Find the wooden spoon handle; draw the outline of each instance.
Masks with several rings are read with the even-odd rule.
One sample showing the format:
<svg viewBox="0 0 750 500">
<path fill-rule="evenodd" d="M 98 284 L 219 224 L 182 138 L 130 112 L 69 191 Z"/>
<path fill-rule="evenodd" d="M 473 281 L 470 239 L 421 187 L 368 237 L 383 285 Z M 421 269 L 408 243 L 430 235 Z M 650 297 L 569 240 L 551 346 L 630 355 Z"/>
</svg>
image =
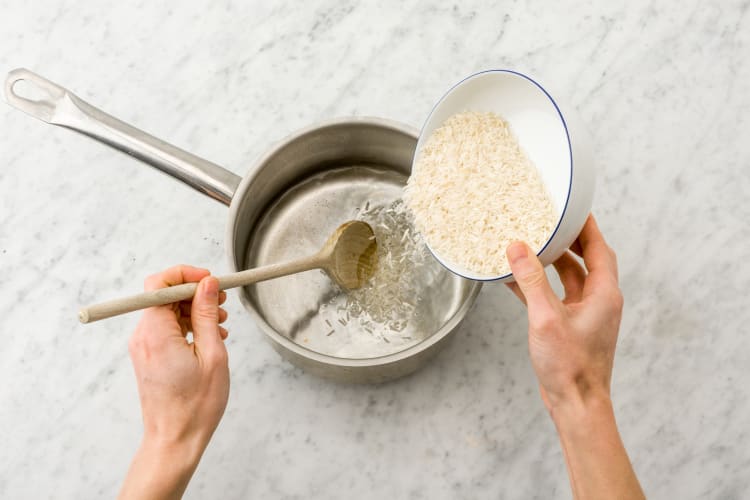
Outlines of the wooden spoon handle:
<svg viewBox="0 0 750 500">
<path fill-rule="evenodd" d="M 163 305 L 188 299 L 194 295 L 197 288 L 197 283 L 187 283 L 120 298 L 88 306 L 79 310 L 79 320 L 83 323 L 88 323 L 130 312 L 154 306 Z"/>
<path fill-rule="evenodd" d="M 193 297 L 197 288 L 197 283 L 186 283 L 169 287 L 120 298 L 82 308 L 79 312 L 79 320 L 84 324 L 150 307 L 164 305 L 189 299 Z M 220 291 L 229 289 L 317 268 L 323 267 L 326 261 L 318 255 L 280 264 L 273 264 L 218 277 Z"/>
</svg>

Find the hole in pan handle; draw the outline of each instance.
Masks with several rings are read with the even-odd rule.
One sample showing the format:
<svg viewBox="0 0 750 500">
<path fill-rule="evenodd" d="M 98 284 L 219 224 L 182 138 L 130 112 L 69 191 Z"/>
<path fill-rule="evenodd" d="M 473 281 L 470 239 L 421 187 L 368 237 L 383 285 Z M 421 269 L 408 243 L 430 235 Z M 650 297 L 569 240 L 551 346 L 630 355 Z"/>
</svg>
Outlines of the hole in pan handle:
<svg viewBox="0 0 750 500">
<path fill-rule="evenodd" d="M 20 68 L 9 72 L 5 82 L 5 96 L 7 103 L 34 117 L 46 122 L 51 123 L 56 109 L 68 91 L 56 84 L 24 68 Z M 43 96 L 39 99 L 32 99 L 19 94 L 18 85 L 21 81 L 26 83 L 32 93 Z"/>
</svg>

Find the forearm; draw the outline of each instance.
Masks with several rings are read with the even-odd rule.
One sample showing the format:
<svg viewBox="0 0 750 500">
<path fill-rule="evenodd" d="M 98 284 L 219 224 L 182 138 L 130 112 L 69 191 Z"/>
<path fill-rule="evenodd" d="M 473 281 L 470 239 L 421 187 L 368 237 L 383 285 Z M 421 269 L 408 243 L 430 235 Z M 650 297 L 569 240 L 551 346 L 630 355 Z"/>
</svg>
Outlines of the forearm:
<svg viewBox="0 0 750 500">
<path fill-rule="evenodd" d="M 645 498 L 626 452 L 618 431 L 611 402 L 606 395 L 564 402 L 552 411 L 552 416 L 558 431 L 567 466 L 574 497 L 579 500 L 608 498 L 625 499 L 641 499 Z"/>
<path fill-rule="evenodd" d="M 178 443 L 166 444 L 144 439 L 132 462 L 119 496 L 119 500 L 136 499 L 147 499 L 160 500 L 181 498 L 193 473 L 197 467 L 203 448 L 197 444 Z"/>
</svg>

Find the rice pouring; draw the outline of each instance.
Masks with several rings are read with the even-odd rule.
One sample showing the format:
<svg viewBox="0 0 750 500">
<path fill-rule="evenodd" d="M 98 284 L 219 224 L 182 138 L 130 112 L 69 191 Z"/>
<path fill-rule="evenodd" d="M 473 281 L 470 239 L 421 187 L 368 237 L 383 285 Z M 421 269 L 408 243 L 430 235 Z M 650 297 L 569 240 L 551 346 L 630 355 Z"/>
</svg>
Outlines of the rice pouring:
<svg viewBox="0 0 750 500">
<path fill-rule="evenodd" d="M 556 209 L 538 171 L 521 148 L 508 123 L 496 113 L 464 112 L 453 115 L 431 134 L 418 153 L 419 157 L 405 188 L 404 200 L 413 214 L 415 226 L 435 253 L 447 261 L 481 276 L 499 276 L 509 274 L 511 270 L 504 251 L 512 241 L 522 240 L 538 253 L 551 236 L 557 221 Z"/>
</svg>

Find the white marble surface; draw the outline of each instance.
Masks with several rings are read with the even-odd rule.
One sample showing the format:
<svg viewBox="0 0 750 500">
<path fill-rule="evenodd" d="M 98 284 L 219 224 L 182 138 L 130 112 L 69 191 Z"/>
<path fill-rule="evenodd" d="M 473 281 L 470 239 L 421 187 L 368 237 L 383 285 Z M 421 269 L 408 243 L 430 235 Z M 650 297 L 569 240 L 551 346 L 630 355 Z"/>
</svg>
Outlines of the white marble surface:
<svg viewBox="0 0 750 500">
<path fill-rule="evenodd" d="M 342 115 L 377 115 L 419 125 L 446 87 L 476 70 L 501 66 L 526 71 L 558 89 L 592 128 L 600 171 L 595 206 L 602 228 L 619 255 L 626 306 L 614 377 L 614 395 L 621 431 L 643 485 L 651 498 L 746 498 L 750 487 L 750 310 L 747 297 L 750 251 L 750 174 L 750 23 L 747 2 L 545 1 L 434 3 L 420 1 L 256 2 L 127 2 L 81 0 L 38 2 L 0 1 L 0 72 L 25 65 L 66 86 L 115 115 L 240 173 L 277 138 L 318 120 Z M 223 243 L 226 208 L 105 147 L 0 104 L 0 499 L 114 497 L 142 431 L 137 396 L 125 344 L 136 317 L 118 318 L 89 327 L 77 324 L 77 305 L 138 290 L 144 275 L 181 261 L 226 271 Z M 235 296 L 228 301 L 232 390 L 227 412 L 188 490 L 186 498 L 569 498 L 567 479 L 554 430 L 540 402 L 527 355 L 523 309 L 502 286 L 487 286 L 453 343 L 425 369 L 404 380 L 379 387 L 349 387 L 315 379 L 281 361 L 250 322 Z"/>
</svg>

